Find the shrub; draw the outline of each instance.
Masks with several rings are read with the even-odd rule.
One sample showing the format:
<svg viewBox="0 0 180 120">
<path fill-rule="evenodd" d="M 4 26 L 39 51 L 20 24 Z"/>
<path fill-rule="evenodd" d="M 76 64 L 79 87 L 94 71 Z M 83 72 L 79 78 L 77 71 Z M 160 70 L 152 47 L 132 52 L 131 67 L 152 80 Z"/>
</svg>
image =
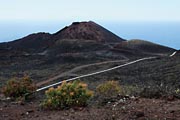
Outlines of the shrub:
<svg viewBox="0 0 180 120">
<path fill-rule="evenodd" d="M 96 89 L 96 95 L 98 98 L 96 99 L 98 99 L 100 103 L 105 103 L 112 100 L 112 98 L 117 97 L 121 92 L 122 94 L 122 89 L 117 81 L 115 81 L 111 80 L 113 81 L 108 81 L 104 83 L 97 86 Z"/>
<path fill-rule="evenodd" d="M 180 100 L 180 89 L 178 87 L 176 90 L 175 88 L 174 95 L 177 97 L 175 98 L 179 98 Z"/>
<path fill-rule="evenodd" d="M 131 85 L 123 85 L 122 88 L 122 95 L 127 96 L 138 96 L 141 91 L 140 87 L 139 86 Z"/>
<path fill-rule="evenodd" d="M 177 94 L 180 94 L 180 89 L 179 88 L 175 90 L 176 95 Z"/>
<path fill-rule="evenodd" d="M 71 107 L 75 107 L 76 106 L 81 107 L 87 105 L 87 101 L 93 96 L 93 92 L 89 90 L 88 91 L 87 84 L 83 83 L 79 81 L 75 81 L 67 83 L 64 81 L 61 85 L 56 88 L 51 88 L 45 92 L 46 96 L 45 100 L 41 103 L 42 107 L 52 109 L 62 109 Z"/>
<path fill-rule="evenodd" d="M 26 76 L 22 78 L 15 78 L 8 81 L 7 81 L 6 85 L 2 88 L 2 93 L 7 97 L 9 97 L 13 99 L 22 99 L 22 98 L 26 99 L 26 95 L 29 94 L 33 93 L 34 92 L 36 88 L 31 79 L 27 76 Z"/>
<path fill-rule="evenodd" d="M 117 81 L 108 81 L 102 84 L 98 85 L 96 89 L 97 93 L 108 97 L 112 96 L 116 96 L 117 95 L 121 92 L 121 88 L 118 83 Z"/>
<path fill-rule="evenodd" d="M 140 97 L 147 98 L 159 98 L 163 96 L 164 95 L 166 94 L 164 93 L 163 92 L 163 91 L 158 88 L 151 88 L 145 87 L 147 88 L 143 88 L 143 89 L 139 94 Z"/>
<path fill-rule="evenodd" d="M 139 96 L 142 97 L 146 98 L 150 98 L 153 99 L 151 98 L 159 99 L 157 98 L 170 99 L 171 97 L 176 98 L 180 98 L 180 90 L 179 88 L 175 88 L 168 86 L 147 86 L 149 87 L 145 87 L 140 91 Z"/>
</svg>

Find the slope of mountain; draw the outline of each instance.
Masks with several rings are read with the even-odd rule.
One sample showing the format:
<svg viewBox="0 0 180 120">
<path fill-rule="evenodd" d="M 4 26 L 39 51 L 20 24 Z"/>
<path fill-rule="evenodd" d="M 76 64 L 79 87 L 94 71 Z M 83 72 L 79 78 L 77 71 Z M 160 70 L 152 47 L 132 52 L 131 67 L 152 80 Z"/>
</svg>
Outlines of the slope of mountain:
<svg viewBox="0 0 180 120">
<path fill-rule="evenodd" d="M 115 46 L 114 48 L 120 50 L 125 50 L 123 49 L 131 51 L 135 53 L 148 54 L 152 54 L 156 55 L 154 54 L 158 55 L 165 54 L 169 53 L 169 54 L 175 51 L 176 50 L 168 47 L 167 47 L 157 44 L 147 41 L 143 40 L 134 39 L 132 40 L 124 41 L 121 43 Z"/>
<path fill-rule="evenodd" d="M 178 50 L 177 53 L 178 56 L 180 56 L 180 50 Z"/>
<path fill-rule="evenodd" d="M 64 28 L 56 33 L 54 35 L 56 40 L 61 39 L 72 39 L 89 40 L 95 40 L 99 42 L 106 43 L 110 43 L 123 41 L 125 40 L 121 38 L 114 34 L 108 30 L 97 24 L 94 22 L 90 21 L 88 22 L 77 22 L 71 23 L 73 24 L 69 26 Z"/>
<path fill-rule="evenodd" d="M 5 43 L 1 43 L 0 46 L 1 47 L 2 45 L 4 49 L 5 48 L 11 50 L 17 50 L 24 51 L 33 52 L 37 52 L 47 48 L 48 47 L 52 44 L 51 37 L 52 35 L 48 33 L 35 33 L 37 34 L 32 34 L 20 39 L 13 41 Z"/>
</svg>

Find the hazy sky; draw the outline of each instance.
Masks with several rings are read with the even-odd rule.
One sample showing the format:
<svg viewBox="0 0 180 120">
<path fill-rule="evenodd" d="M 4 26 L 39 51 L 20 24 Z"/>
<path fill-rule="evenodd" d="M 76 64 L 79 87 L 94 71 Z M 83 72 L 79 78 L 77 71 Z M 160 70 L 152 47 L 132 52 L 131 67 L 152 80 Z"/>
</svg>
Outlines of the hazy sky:
<svg viewBox="0 0 180 120">
<path fill-rule="evenodd" d="M 5 21 L 10 20 L 18 20 L 49 21 L 79 21 L 83 20 L 106 21 L 180 21 L 180 0 L 0 0 L 0 19 Z"/>
</svg>

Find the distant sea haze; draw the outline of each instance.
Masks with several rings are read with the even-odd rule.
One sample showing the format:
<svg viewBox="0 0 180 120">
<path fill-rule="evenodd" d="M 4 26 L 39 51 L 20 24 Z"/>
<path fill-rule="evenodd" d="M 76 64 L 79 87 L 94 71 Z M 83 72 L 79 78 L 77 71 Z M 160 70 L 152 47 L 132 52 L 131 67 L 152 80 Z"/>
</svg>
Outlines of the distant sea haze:
<svg viewBox="0 0 180 120">
<path fill-rule="evenodd" d="M 97 22 L 97 24 L 101 25 L 122 38 L 129 40 L 132 39 L 138 39 L 147 40 L 156 43 L 166 46 L 171 47 L 176 49 L 180 49 L 180 22 Z M 72 23 L 66 22 L 42 22 L 44 23 L 38 22 L 0 22 L 0 42 L 5 42 L 10 41 L 21 38 L 33 33 L 41 32 L 45 32 L 54 33 L 58 31 L 64 27 L 71 24 Z"/>
</svg>

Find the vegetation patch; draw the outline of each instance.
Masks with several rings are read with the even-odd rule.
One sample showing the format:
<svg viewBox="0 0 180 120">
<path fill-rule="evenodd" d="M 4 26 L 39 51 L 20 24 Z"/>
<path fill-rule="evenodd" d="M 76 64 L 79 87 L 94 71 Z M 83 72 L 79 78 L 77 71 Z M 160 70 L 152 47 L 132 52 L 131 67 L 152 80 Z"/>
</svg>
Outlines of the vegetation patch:
<svg viewBox="0 0 180 120">
<path fill-rule="evenodd" d="M 122 87 L 121 87 L 117 81 L 115 81 L 111 80 L 113 81 L 108 81 L 97 86 L 96 89 L 96 95 L 97 99 L 101 105 L 102 104 L 103 104 L 113 100 L 114 97 L 115 99 L 118 95 L 123 93 Z"/>
<path fill-rule="evenodd" d="M 83 83 L 79 81 L 75 81 L 71 82 L 68 83 L 64 81 L 61 85 L 56 88 L 51 88 L 45 92 L 46 97 L 42 104 L 41 104 L 43 108 L 50 109 L 63 109 L 73 107 L 81 107 L 86 106 L 88 101 L 93 95 L 93 91 L 91 91 L 87 88 L 87 84 Z"/>
<path fill-rule="evenodd" d="M 36 89 L 36 87 L 33 83 L 33 81 L 29 78 L 31 77 L 26 76 L 25 77 L 19 78 L 14 78 L 8 81 L 7 81 L 6 85 L 2 88 L 2 92 L 6 97 L 10 97 L 11 99 L 18 100 L 26 100 L 30 98 L 31 93 L 34 93 Z"/>
</svg>

